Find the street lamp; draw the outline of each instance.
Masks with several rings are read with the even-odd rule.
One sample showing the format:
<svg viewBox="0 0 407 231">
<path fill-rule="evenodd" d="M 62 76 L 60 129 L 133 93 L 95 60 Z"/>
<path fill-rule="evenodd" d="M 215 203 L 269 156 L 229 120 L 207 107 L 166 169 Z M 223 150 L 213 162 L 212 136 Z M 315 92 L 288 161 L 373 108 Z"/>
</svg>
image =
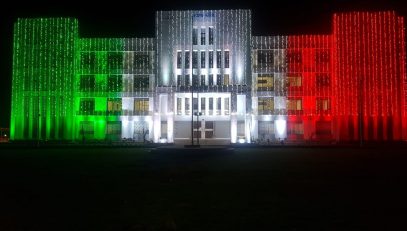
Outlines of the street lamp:
<svg viewBox="0 0 407 231">
<path fill-rule="evenodd" d="M 194 112 L 194 115 L 197 116 L 197 121 L 196 119 L 197 123 L 197 131 L 198 129 L 197 136 L 197 145 L 199 145 L 199 134 L 200 136 L 199 131 L 200 131 L 199 120 L 199 116 L 203 115 L 202 114 L 202 112 Z"/>
</svg>

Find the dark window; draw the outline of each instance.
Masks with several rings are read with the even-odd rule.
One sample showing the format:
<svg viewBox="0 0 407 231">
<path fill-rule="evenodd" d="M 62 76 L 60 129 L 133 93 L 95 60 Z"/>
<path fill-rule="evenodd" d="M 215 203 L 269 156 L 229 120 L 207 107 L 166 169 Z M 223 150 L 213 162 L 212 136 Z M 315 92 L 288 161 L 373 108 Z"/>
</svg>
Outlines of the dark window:
<svg viewBox="0 0 407 231">
<path fill-rule="evenodd" d="M 216 85 L 222 85 L 222 78 L 220 74 L 218 74 L 217 77 Z"/>
<path fill-rule="evenodd" d="M 205 31 L 206 29 L 205 28 L 201 28 L 201 45 L 205 45 L 206 41 L 205 42 L 206 35 Z"/>
<path fill-rule="evenodd" d="M 192 54 L 192 68 L 198 68 L 198 51 L 193 51 Z"/>
<path fill-rule="evenodd" d="M 225 68 L 229 68 L 229 51 L 225 51 L 224 56 L 225 54 L 224 60 L 225 58 L 224 62 L 225 60 Z"/>
<path fill-rule="evenodd" d="M 301 51 L 289 51 L 287 55 L 288 62 L 291 63 L 302 63 L 302 56 Z"/>
<path fill-rule="evenodd" d="M 193 28 L 192 41 L 193 39 L 193 45 L 198 45 L 198 30 L 197 28 Z"/>
<path fill-rule="evenodd" d="M 221 68 L 221 51 L 217 51 L 216 54 L 216 59 L 217 61 L 216 60 L 217 66 L 217 68 Z"/>
<path fill-rule="evenodd" d="M 201 51 L 201 68 L 205 68 L 205 61 L 206 63 L 205 56 L 205 51 Z"/>
<path fill-rule="evenodd" d="M 198 75 L 194 75 L 192 76 L 193 78 L 192 82 L 193 80 L 193 86 L 198 86 L 199 84 L 199 80 Z"/>
<path fill-rule="evenodd" d="M 81 98 L 80 101 L 80 109 L 81 114 L 90 114 L 88 115 L 94 114 L 95 108 L 95 99 L 93 98 Z"/>
<path fill-rule="evenodd" d="M 213 45 L 214 41 L 214 28 L 213 27 L 209 27 L 209 45 Z"/>
<path fill-rule="evenodd" d="M 203 86 L 205 85 L 205 75 L 201 75 L 201 78 L 200 85 Z"/>
<path fill-rule="evenodd" d="M 214 82 L 213 81 L 213 74 L 210 74 L 208 78 L 208 80 L 209 86 L 213 86 Z"/>
<path fill-rule="evenodd" d="M 177 86 L 181 86 L 182 84 L 182 82 L 181 75 L 177 75 Z"/>
<path fill-rule="evenodd" d="M 190 53 L 191 52 L 187 51 L 185 53 L 185 69 L 189 69 L 190 67 Z"/>
<path fill-rule="evenodd" d="M 94 70 L 96 65 L 96 56 L 94 52 L 82 52 L 81 55 L 81 67 L 84 69 Z"/>
<path fill-rule="evenodd" d="M 182 68 L 182 53 L 183 52 L 179 51 L 177 53 L 177 67 L 178 69 Z"/>
<path fill-rule="evenodd" d="M 141 91 L 145 91 L 149 89 L 149 77 L 144 75 L 135 75 L 134 78 L 134 91 L 138 91 L 137 90 Z"/>
<path fill-rule="evenodd" d="M 273 64 L 273 50 L 258 50 L 257 53 L 257 63 L 259 67 L 263 67 L 270 66 L 270 68 Z"/>
<path fill-rule="evenodd" d="M 323 50 L 321 51 L 317 51 L 315 55 L 316 63 L 325 63 L 329 62 L 330 58 L 329 56 L 329 52 L 327 50 Z"/>
<path fill-rule="evenodd" d="M 323 87 L 329 87 L 330 85 L 330 79 L 329 75 L 325 73 L 320 73 L 322 74 L 316 74 L 316 85 L 318 88 Z"/>
<path fill-rule="evenodd" d="M 198 110 L 198 98 L 193 98 L 193 110 L 196 111 Z"/>
<path fill-rule="evenodd" d="M 80 77 L 80 91 L 94 91 L 95 89 L 95 76 L 93 75 L 83 75 L 81 76 Z"/>
<path fill-rule="evenodd" d="M 122 76 L 120 75 L 110 75 L 109 77 L 108 75 L 107 87 L 109 92 L 117 92 L 122 91 Z"/>
<path fill-rule="evenodd" d="M 150 65 L 150 61 L 149 56 L 147 52 L 135 52 L 134 55 L 134 65 L 133 65 L 135 69 L 144 69 L 149 67 Z"/>
<path fill-rule="evenodd" d="M 209 68 L 213 68 L 213 51 L 209 51 Z"/>
<path fill-rule="evenodd" d="M 185 75 L 185 86 L 190 86 L 190 75 Z"/>
<path fill-rule="evenodd" d="M 123 68 L 123 54 L 120 52 L 108 52 L 107 56 L 108 62 L 108 68 L 111 70 L 122 70 Z"/>
</svg>

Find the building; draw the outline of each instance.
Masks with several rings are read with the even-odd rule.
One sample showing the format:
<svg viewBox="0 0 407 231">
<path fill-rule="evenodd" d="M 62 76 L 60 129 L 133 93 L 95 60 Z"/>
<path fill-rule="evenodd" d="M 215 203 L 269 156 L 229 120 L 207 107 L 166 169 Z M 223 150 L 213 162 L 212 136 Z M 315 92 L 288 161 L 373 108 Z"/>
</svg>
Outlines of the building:
<svg viewBox="0 0 407 231">
<path fill-rule="evenodd" d="M 407 134 L 407 86 L 405 67 L 405 32 L 404 19 L 392 11 L 380 12 L 351 12 L 334 14 L 332 20 L 332 33 L 320 35 L 266 36 L 252 36 L 251 10 L 201 10 L 197 11 L 160 11 L 156 13 L 156 36 L 152 38 L 83 38 L 79 36 L 77 20 L 72 18 L 45 18 L 19 19 L 15 24 L 14 33 L 12 103 L 10 134 L 12 140 L 117 140 L 126 139 L 170 143 L 189 143 L 192 136 L 200 139 L 201 144 L 208 144 L 282 140 L 297 141 L 308 141 L 407 140 Z"/>
</svg>

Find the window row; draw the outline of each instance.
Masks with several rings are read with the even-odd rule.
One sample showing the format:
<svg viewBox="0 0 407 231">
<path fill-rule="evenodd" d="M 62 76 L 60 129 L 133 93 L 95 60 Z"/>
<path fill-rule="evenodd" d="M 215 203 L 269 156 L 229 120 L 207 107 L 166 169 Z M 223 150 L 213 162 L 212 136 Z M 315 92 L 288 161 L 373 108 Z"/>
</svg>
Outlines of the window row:
<svg viewBox="0 0 407 231">
<path fill-rule="evenodd" d="M 228 74 L 220 75 L 222 74 L 212 75 L 214 74 L 210 74 L 208 75 L 192 75 L 192 85 L 195 86 L 213 86 L 216 84 L 217 86 L 226 85 L 230 85 L 230 75 Z M 178 75 L 177 76 L 177 86 L 191 86 L 191 80 L 190 75 L 184 75 L 186 76 Z"/>
<path fill-rule="evenodd" d="M 92 70 L 99 69 L 141 69 L 150 68 L 153 60 L 153 51 L 140 51 L 138 52 L 81 52 L 80 59 L 80 67 L 83 69 L 88 69 Z"/>
<path fill-rule="evenodd" d="M 192 107 L 194 112 L 199 111 L 203 115 L 230 115 L 230 98 L 214 97 L 203 97 L 201 98 L 197 98 L 193 98 L 192 103 Z M 191 115 L 191 98 L 182 98 L 178 97 L 177 100 L 177 115 Z M 222 101 L 223 98 L 223 103 Z"/>
<path fill-rule="evenodd" d="M 194 27 L 192 31 L 192 44 L 195 45 L 207 45 L 206 43 L 207 39 L 207 33 L 208 35 L 208 45 L 212 45 L 213 45 L 214 41 L 214 28 L 212 27 L 207 27 L 209 28 L 203 27 L 200 28 Z"/>
<path fill-rule="evenodd" d="M 274 98 L 272 97 L 259 97 L 258 100 L 258 114 L 260 115 L 273 114 L 275 108 L 274 107 Z M 288 111 L 299 111 L 303 110 L 303 108 L 302 99 L 288 99 L 286 103 L 287 112 Z M 318 98 L 320 99 L 316 99 L 316 110 L 319 111 L 329 111 L 330 109 L 330 100 L 326 98 Z"/>
<path fill-rule="evenodd" d="M 318 50 L 313 53 L 309 53 L 309 55 L 299 50 L 288 50 L 286 56 L 286 61 L 289 63 L 302 63 L 304 58 L 313 58 L 315 63 L 320 64 L 329 63 L 330 59 L 330 54 L 328 50 Z M 278 54 L 276 50 L 258 50 L 254 61 L 256 66 L 261 67 L 274 66 L 280 64 L 283 59 L 284 61 L 284 56 L 280 55 L 275 55 Z"/>
<path fill-rule="evenodd" d="M 122 75 L 110 75 L 106 78 L 102 75 L 99 79 L 94 75 L 81 75 L 79 83 L 79 90 L 82 92 L 106 91 L 111 92 L 118 92 L 125 91 L 123 92 L 140 91 L 140 90 L 144 91 L 149 89 L 149 75 L 134 75 L 133 78 L 123 78 Z"/>
<path fill-rule="evenodd" d="M 95 102 L 95 98 L 81 98 L 80 101 L 79 110 L 79 114 L 84 115 L 96 115 L 105 113 L 108 115 L 121 115 L 123 110 L 122 107 L 122 99 L 120 98 L 108 98 L 107 100 L 106 111 L 98 111 Z M 134 99 L 133 110 L 133 114 L 136 115 L 148 115 L 149 113 L 149 99 L 147 98 L 136 98 Z"/>
<path fill-rule="evenodd" d="M 194 50 L 193 52 L 192 50 L 192 68 L 214 68 L 214 58 L 216 58 L 216 68 L 222 68 L 222 51 L 217 49 L 216 53 L 216 57 L 214 57 L 215 55 L 215 51 L 209 50 L 211 51 L 198 51 Z M 190 55 L 191 55 L 189 50 L 184 51 L 186 52 L 178 51 L 177 52 L 177 60 L 176 62 L 178 70 L 182 68 L 183 54 L 184 56 L 184 68 L 186 69 L 190 69 L 191 67 L 191 59 Z M 223 51 L 223 62 L 224 68 L 230 68 L 230 53 L 228 50 L 224 50 L 226 51 Z"/>
</svg>

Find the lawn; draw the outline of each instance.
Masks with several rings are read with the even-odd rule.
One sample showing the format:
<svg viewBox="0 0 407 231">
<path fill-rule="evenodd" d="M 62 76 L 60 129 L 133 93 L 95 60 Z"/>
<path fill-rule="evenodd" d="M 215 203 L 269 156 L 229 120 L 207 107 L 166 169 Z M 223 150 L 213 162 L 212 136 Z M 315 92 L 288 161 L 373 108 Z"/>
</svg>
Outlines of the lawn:
<svg viewBox="0 0 407 231">
<path fill-rule="evenodd" d="M 404 223 L 407 216 L 406 158 L 407 150 L 403 148 L 300 148 L 287 147 L 256 149 L 236 148 L 234 153 L 210 151 L 202 153 L 172 151 L 151 153 L 149 149 L 135 148 L 85 148 L 0 149 L 0 230 L 286 230 L 401 230 L 405 230 Z"/>
</svg>

